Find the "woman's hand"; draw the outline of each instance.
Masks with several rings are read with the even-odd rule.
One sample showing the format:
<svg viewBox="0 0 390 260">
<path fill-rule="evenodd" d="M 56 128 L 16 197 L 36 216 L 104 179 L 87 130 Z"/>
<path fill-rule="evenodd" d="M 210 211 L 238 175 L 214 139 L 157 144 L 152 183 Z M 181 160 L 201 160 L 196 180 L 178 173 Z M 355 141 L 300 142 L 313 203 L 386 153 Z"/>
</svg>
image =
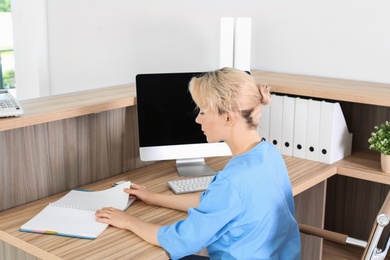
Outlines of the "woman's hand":
<svg viewBox="0 0 390 260">
<path fill-rule="evenodd" d="M 146 187 L 142 185 L 132 184 L 130 188 L 125 188 L 124 191 L 130 195 L 134 196 L 142 200 L 143 201 L 147 204 L 154 205 L 155 203 L 153 200 L 153 195 L 156 193 L 150 192 L 150 191 L 146 189 Z"/>
<path fill-rule="evenodd" d="M 129 222 L 131 221 L 132 216 L 127 214 L 124 212 L 120 210 L 110 207 L 106 207 L 108 208 L 102 208 L 101 210 L 97 210 L 95 214 L 96 216 L 96 221 L 99 222 L 108 224 L 116 227 L 120 229 L 126 229 L 130 230 Z"/>
<path fill-rule="evenodd" d="M 138 198 L 147 204 L 155 206 L 164 207 L 173 209 L 187 212 L 189 208 L 194 208 L 198 206 L 200 199 L 200 193 L 191 193 L 179 195 L 171 194 L 162 194 L 149 191 L 145 186 L 141 185 L 132 184 L 129 190 L 127 187 L 123 191 L 127 193 Z"/>
<path fill-rule="evenodd" d="M 126 229 L 133 232 L 149 243 L 159 246 L 159 243 L 157 237 L 157 233 L 160 225 L 155 224 L 146 222 L 124 212 L 117 209 L 111 207 L 107 207 L 100 210 L 97 210 L 95 214 L 97 222 L 105 223 L 111 225 L 120 229 Z"/>
</svg>

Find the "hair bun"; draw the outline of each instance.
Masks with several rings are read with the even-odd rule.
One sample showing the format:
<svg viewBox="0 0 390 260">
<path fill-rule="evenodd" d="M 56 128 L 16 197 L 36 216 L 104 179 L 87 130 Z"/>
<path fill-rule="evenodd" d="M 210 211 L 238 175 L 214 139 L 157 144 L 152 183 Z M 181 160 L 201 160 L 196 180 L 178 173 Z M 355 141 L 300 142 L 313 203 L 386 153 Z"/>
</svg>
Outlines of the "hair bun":
<svg viewBox="0 0 390 260">
<path fill-rule="evenodd" d="M 261 96 L 261 103 L 262 105 L 266 105 L 270 103 L 271 99 L 271 86 L 270 86 L 266 84 L 260 84 L 259 88 Z"/>
</svg>

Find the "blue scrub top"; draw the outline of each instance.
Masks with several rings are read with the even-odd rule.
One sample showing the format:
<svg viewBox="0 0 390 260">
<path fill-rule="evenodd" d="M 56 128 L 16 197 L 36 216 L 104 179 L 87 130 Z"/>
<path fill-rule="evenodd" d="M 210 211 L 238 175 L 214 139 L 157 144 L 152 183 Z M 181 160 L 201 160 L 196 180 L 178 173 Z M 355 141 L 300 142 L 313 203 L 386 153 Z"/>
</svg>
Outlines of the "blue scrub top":
<svg viewBox="0 0 390 260">
<path fill-rule="evenodd" d="M 189 209 L 187 218 L 171 225 L 161 227 L 158 232 L 158 240 L 161 246 L 170 254 L 172 259 L 177 259 L 197 252 L 206 246 L 211 259 L 300 259 L 300 237 L 298 225 L 295 219 L 294 206 L 291 185 L 283 158 L 272 144 L 263 141 L 248 152 L 232 158 L 227 164 L 224 169 L 216 174 L 206 191 L 201 195 L 199 207 Z"/>
</svg>

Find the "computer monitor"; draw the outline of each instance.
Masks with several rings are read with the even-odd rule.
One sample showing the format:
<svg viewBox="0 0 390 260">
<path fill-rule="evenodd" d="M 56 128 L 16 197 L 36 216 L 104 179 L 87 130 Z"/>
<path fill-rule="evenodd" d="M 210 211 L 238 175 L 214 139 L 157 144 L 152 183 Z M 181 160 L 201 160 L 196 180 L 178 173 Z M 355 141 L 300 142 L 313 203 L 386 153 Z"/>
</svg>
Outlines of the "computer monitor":
<svg viewBox="0 0 390 260">
<path fill-rule="evenodd" d="M 193 101 L 188 89 L 188 85 L 192 77 L 203 73 L 199 72 L 185 72 L 177 73 L 137 74 L 136 79 L 137 105 L 139 134 L 140 156 L 141 160 L 146 161 L 169 160 L 176 160 L 177 171 L 180 176 L 193 176 L 212 175 L 216 173 L 207 166 L 204 157 L 225 156 L 231 155 L 230 149 L 225 142 L 208 143 L 205 136 L 201 130 L 201 126 L 194 121 L 197 115 L 196 105 Z"/>
</svg>

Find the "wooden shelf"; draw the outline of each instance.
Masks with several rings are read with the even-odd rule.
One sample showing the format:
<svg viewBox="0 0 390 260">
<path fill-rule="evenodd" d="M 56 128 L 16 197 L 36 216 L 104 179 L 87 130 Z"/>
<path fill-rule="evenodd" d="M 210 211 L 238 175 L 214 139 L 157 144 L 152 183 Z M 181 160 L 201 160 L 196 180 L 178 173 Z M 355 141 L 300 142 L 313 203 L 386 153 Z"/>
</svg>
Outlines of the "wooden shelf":
<svg viewBox="0 0 390 260">
<path fill-rule="evenodd" d="M 326 179 L 331 177 L 336 174 L 363 180 L 390 185 L 390 175 L 381 171 L 379 155 L 377 153 L 369 152 L 360 151 L 356 152 L 353 152 L 352 155 L 332 164 L 326 164 L 288 156 L 283 156 L 289 171 L 293 171 L 294 175 L 290 175 L 291 182 L 294 183 L 293 190 L 294 196 L 315 185 Z M 310 183 L 305 179 L 310 177 Z"/>
<path fill-rule="evenodd" d="M 382 172 L 380 165 L 380 156 L 378 153 L 366 152 L 354 152 L 352 155 L 337 162 L 333 165 L 337 166 L 337 173 L 340 175 L 346 176 L 359 179 L 390 185 L 390 175 Z"/>
<path fill-rule="evenodd" d="M 67 94 L 57 95 L 33 99 L 27 100 L 21 100 L 20 103 L 24 111 L 22 116 L 10 118 L 0 118 L 0 131 L 8 130 L 50 122 L 90 114 L 136 105 L 136 98 L 135 84 L 127 84 L 118 86 L 104 88 L 84 91 Z"/>
<path fill-rule="evenodd" d="M 22 116 L 14 118 L 0 118 L 0 131 L 9 130 L 22 127 L 90 114 L 128 106 L 132 106 L 136 104 L 136 96 L 135 83 L 91 90 L 19 101 L 25 112 Z M 390 84 L 386 84 L 339 79 L 320 77 L 299 75 L 255 70 L 251 74 L 261 82 L 271 85 L 273 92 L 280 93 L 318 98 L 361 103 L 383 106 L 388 106 L 390 103 Z"/>
<path fill-rule="evenodd" d="M 310 97 L 314 98 L 327 99 L 375 105 L 388 107 L 390 104 L 390 84 L 386 84 L 370 82 L 359 81 L 331 78 L 321 77 L 301 75 L 262 71 L 252 71 L 252 75 L 262 83 L 270 85 L 273 92 L 294 95 Z"/>
</svg>

